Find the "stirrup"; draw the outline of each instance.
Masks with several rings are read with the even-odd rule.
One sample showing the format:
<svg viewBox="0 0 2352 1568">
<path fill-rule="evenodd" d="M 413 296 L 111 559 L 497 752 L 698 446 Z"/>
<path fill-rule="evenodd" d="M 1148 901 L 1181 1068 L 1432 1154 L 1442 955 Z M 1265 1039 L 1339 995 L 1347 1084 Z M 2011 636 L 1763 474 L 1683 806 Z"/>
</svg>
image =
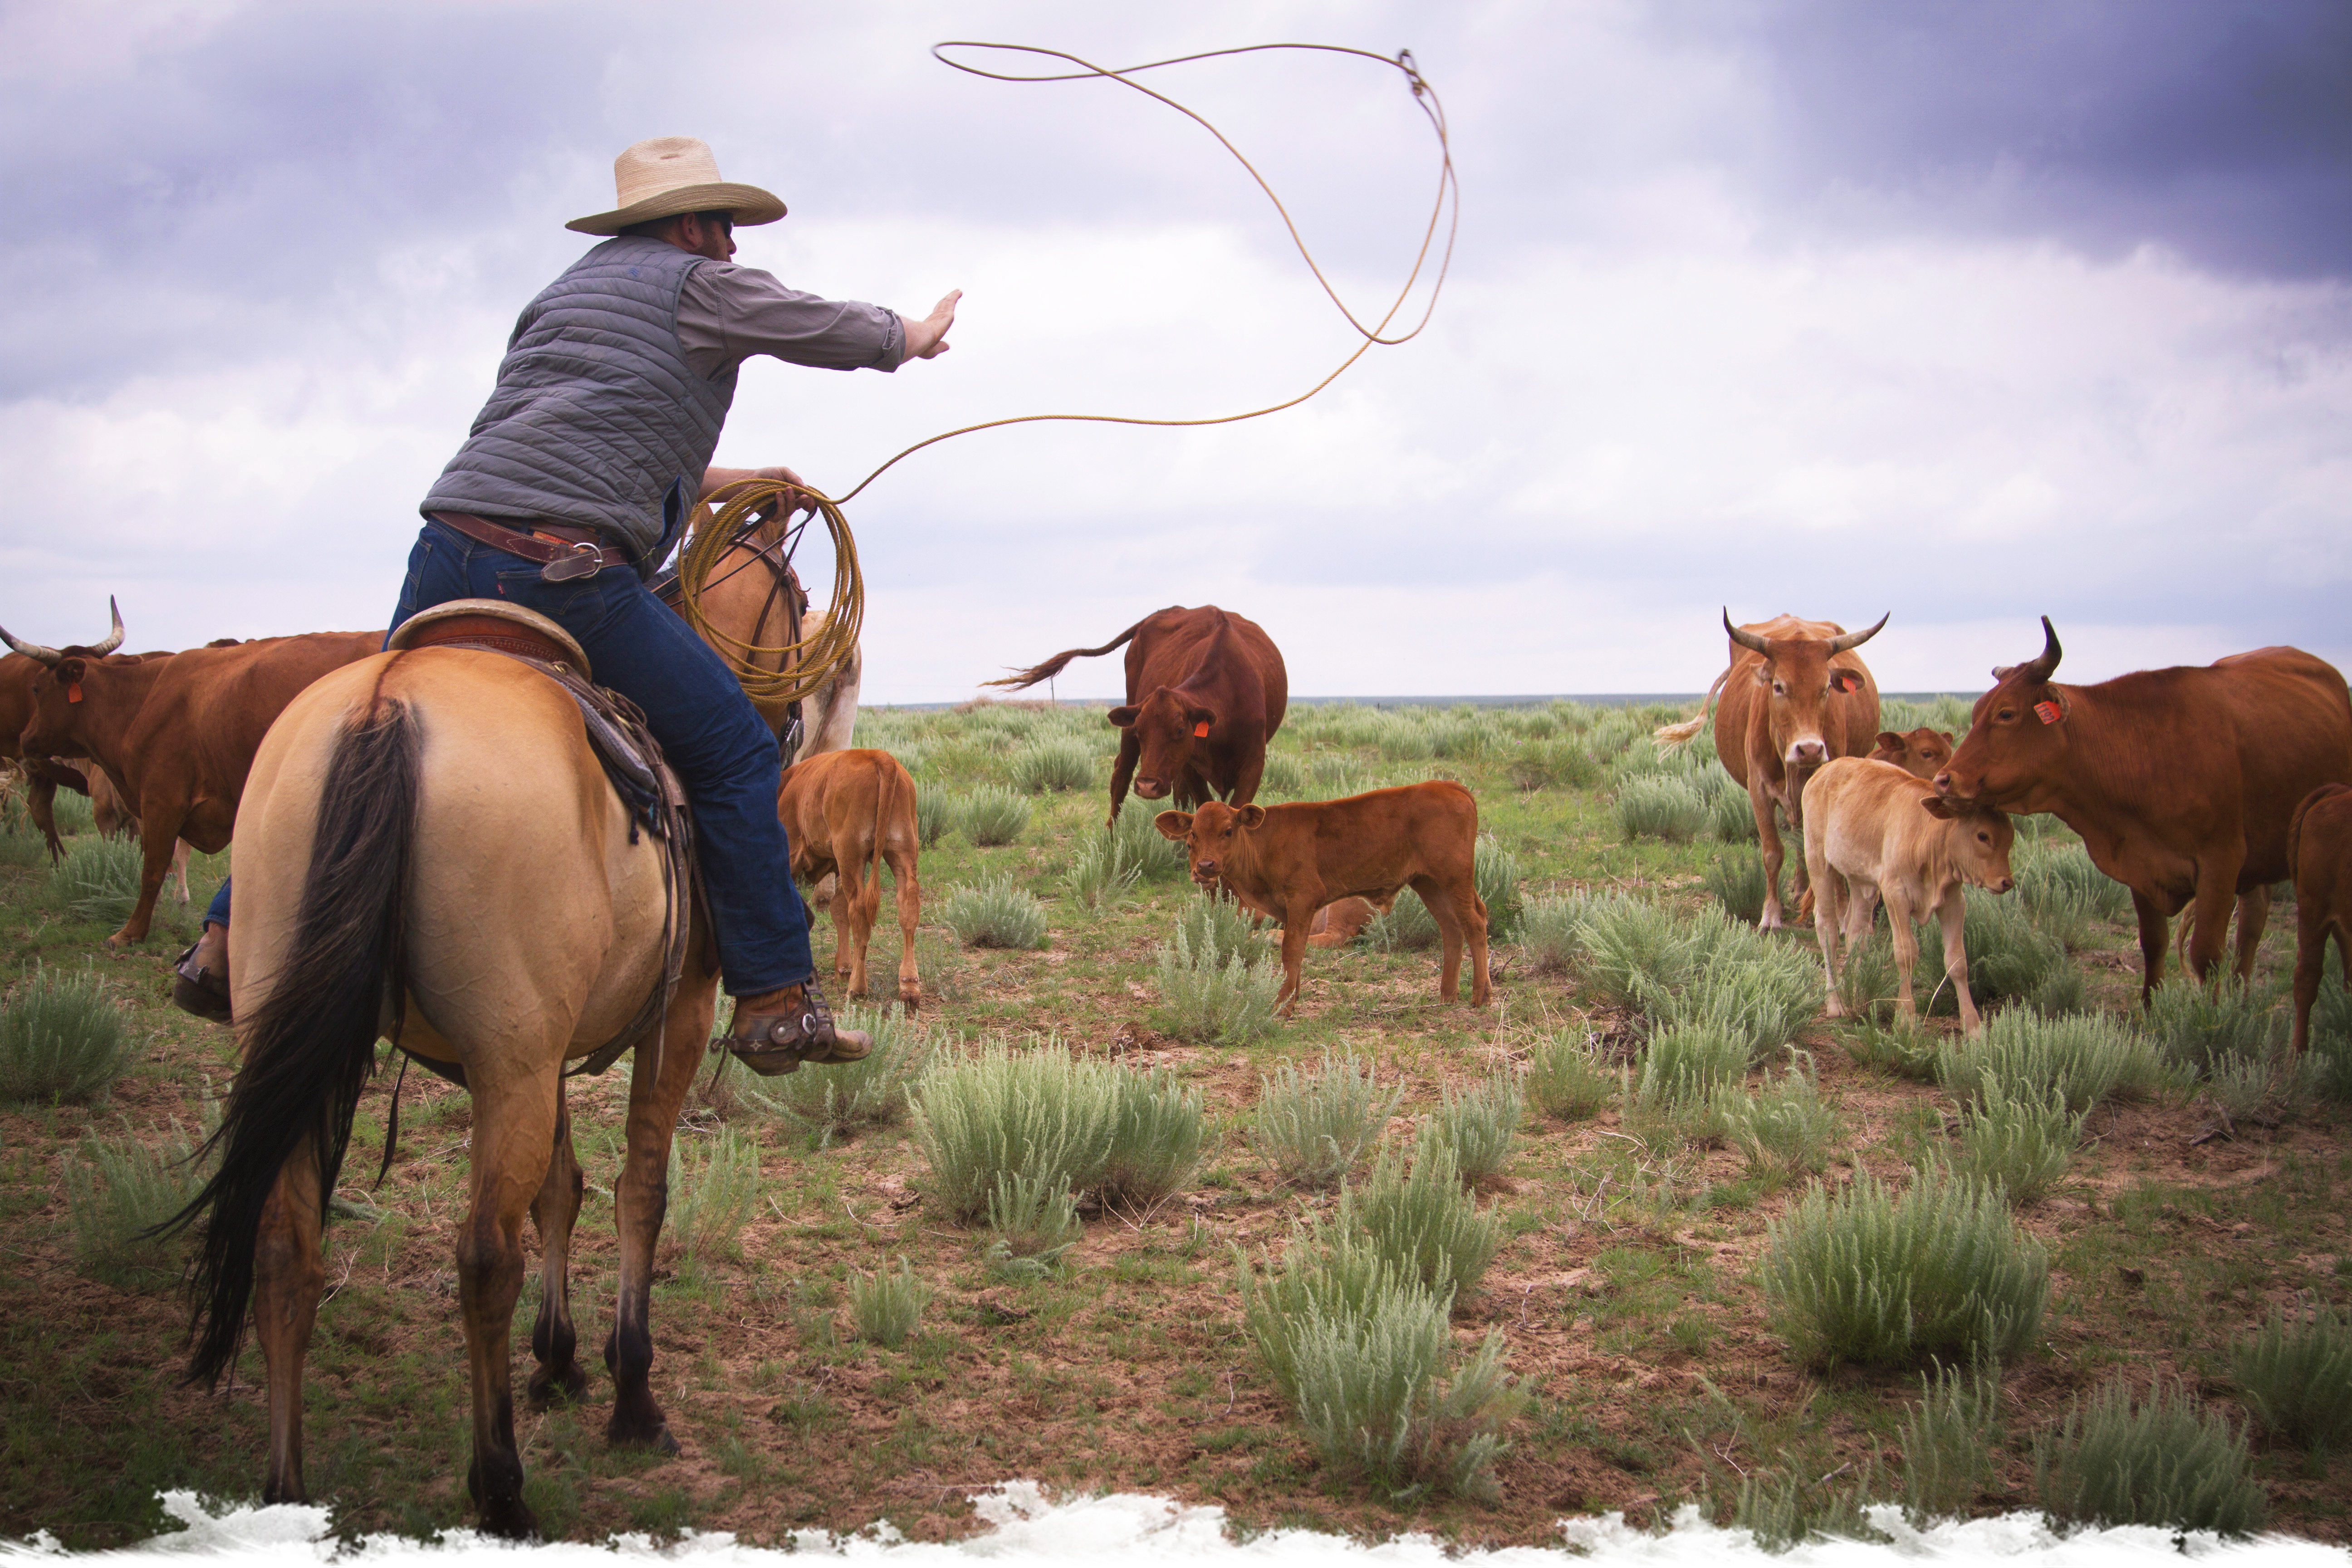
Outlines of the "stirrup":
<svg viewBox="0 0 2352 1568">
<path fill-rule="evenodd" d="M 215 976 L 209 968 L 194 964 L 194 960 L 203 939 L 192 944 L 175 959 L 172 1002 L 183 1010 L 206 1021 L 225 1025 L 234 1024 L 232 1005 L 226 975 Z"/>
<path fill-rule="evenodd" d="M 800 1006 L 785 1012 L 745 1015 L 740 1003 L 730 1034 L 714 1043 L 713 1049 L 723 1046 L 753 1070 L 766 1077 L 795 1072 L 802 1064 L 842 1064 L 864 1058 L 872 1049 L 871 1037 L 861 1031 L 838 1028 L 825 1005 L 814 976 L 802 984 Z"/>
</svg>

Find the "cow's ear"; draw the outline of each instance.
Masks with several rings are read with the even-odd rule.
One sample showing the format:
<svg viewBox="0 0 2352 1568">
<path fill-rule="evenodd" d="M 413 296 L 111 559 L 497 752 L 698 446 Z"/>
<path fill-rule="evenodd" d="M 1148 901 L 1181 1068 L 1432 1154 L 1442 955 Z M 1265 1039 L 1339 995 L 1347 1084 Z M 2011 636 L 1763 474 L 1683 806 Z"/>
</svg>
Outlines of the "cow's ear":
<svg viewBox="0 0 2352 1568">
<path fill-rule="evenodd" d="M 1951 803 L 1941 796 L 1930 795 L 1922 798 L 1921 805 L 1929 815 L 1938 819 L 1948 821 L 1955 819 L 1959 813 Z"/>
<path fill-rule="evenodd" d="M 1772 680 L 1770 660 L 1760 661 L 1753 669 L 1753 678 L 1755 683 L 1760 686 L 1769 686 Z"/>
<path fill-rule="evenodd" d="M 1239 809 L 1236 815 L 1237 825 L 1244 828 L 1254 830 L 1262 826 L 1267 816 L 1265 808 L 1255 804 L 1250 804 Z"/>
<path fill-rule="evenodd" d="M 1931 731 L 1948 750 L 1954 748 L 1958 744 L 1955 737 L 1951 732 L 1938 731 Z"/>
<path fill-rule="evenodd" d="M 1124 729 L 1132 727 L 1138 717 L 1139 710 L 1136 706 L 1125 705 L 1110 709 L 1107 715 L 1108 721 L 1113 726 Z"/>
<path fill-rule="evenodd" d="M 1154 826 L 1164 837 L 1176 842 L 1183 842 L 1189 837 L 1193 823 L 1193 814 L 1171 810 L 1160 813 L 1154 819 Z"/>
<path fill-rule="evenodd" d="M 80 656 L 64 658 L 53 668 L 56 679 L 61 685 L 68 685 L 79 682 L 84 678 L 86 671 L 86 661 Z"/>
<path fill-rule="evenodd" d="M 1897 732 L 1883 731 L 1876 735 L 1874 742 L 1875 748 L 1900 753 L 1906 750 L 1906 737 Z"/>
<path fill-rule="evenodd" d="M 1859 672 L 1843 668 L 1836 668 L 1832 671 L 1830 684 L 1833 689 L 1842 693 L 1849 693 L 1860 689 L 1863 685 L 1863 678 Z"/>
<path fill-rule="evenodd" d="M 1213 710 L 1196 704 L 1188 704 L 1185 710 L 1185 722 L 1197 730 L 1201 726 L 1215 723 L 1217 716 Z"/>
</svg>

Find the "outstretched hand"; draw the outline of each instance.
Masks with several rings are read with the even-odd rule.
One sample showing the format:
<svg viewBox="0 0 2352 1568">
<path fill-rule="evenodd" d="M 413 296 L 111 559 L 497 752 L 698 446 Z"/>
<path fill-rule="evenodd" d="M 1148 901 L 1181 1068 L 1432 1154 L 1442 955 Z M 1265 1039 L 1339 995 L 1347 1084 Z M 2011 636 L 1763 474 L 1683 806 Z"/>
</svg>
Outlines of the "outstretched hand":
<svg viewBox="0 0 2352 1568">
<path fill-rule="evenodd" d="M 721 493 L 732 487 L 749 479 L 778 480 L 795 488 L 785 496 L 782 510 L 792 513 L 815 510 L 815 500 L 804 489 L 804 481 L 791 468 L 780 465 L 751 469 L 712 467 L 707 468 L 698 499 L 706 502 L 716 501 L 721 504 L 734 497 Z"/>
<path fill-rule="evenodd" d="M 956 289 L 941 299 L 928 317 L 917 321 L 901 316 L 906 347 L 904 359 L 930 359 L 947 352 L 951 345 L 945 341 L 945 335 L 953 323 L 956 307 L 962 290 Z"/>
</svg>

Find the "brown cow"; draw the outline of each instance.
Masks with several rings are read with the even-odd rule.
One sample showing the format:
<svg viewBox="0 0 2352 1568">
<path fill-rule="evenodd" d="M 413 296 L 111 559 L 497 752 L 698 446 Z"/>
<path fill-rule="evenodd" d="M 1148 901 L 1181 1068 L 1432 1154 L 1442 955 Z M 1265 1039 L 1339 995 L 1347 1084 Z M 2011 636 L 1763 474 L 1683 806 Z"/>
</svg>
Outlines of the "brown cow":
<svg viewBox="0 0 2352 1568">
<path fill-rule="evenodd" d="M 2352 980 L 2352 786 L 2333 783 L 2316 787 L 2296 808 L 2290 825 L 2288 855 L 2296 896 L 2298 934 L 2291 1047 L 2298 1055 L 2307 1048 L 2311 1014 L 2322 981 L 2326 944 L 2332 934 L 2348 977 Z"/>
<path fill-rule="evenodd" d="M 1323 802 L 1234 807 L 1213 800 L 1193 812 L 1160 812 L 1154 824 L 1165 837 L 1185 844 L 1193 881 L 1231 892 L 1243 906 L 1282 920 L 1285 980 L 1276 999 L 1286 1016 L 1295 1010 L 1314 913 L 1322 907 L 1355 896 L 1386 910 L 1407 885 L 1420 895 L 1438 925 L 1444 944 L 1439 997 L 1449 1002 L 1455 997 L 1465 933 L 1473 963 L 1472 1005 L 1485 1006 L 1489 997 L 1486 912 L 1474 885 L 1477 807 L 1469 790 L 1452 781 L 1432 781 Z"/>
<path fill-rule="evenodd" d="M 1787 614 L 1761 623 L 1733 626 L 1726 609 L 1723 621 L 1730 641 L 1730 663 L 1711 686 L 1696 719 L 1655 731 L 1661 742 L 1685 742 L 1703 728 L 1718 689 L 1722 694 L 1714 729 L 1718 757 L 1730 775 L 1748 791 L 1769 886 L 1759 925 L 1771 930 L 1784 923 L 1779 884 L 1784 852 L 1774 817 L 1775 806 L 1802 838 L 1801 796 L 1806 779 L 1826 760 L 1864 754 L 1874 742 L 1879 724 L 1879 693 L 1866 664 L 1850 653 L 1882 629 L 1888 616 L 1860 633 L 1847 633 L 1834 623 L 1802 621 Z M 1801 860 L 1798 891 L 1806 887 Z"/>
<path fill-rule="evenodd" d="M 796 763 L 783 773 L 777 809 L 793 848 L 793 875 L 813 884 L 830 874 L 840 881 L 830 906 L 836 931 L 835 972 L 847 977 L 846 994 L 858 997 L 867 994 L 867 947 L 881 899 L 881 868 L 887 860 L 896 881 L 896 901 L 903 943 L 898 972 L 898 998 L 910 1012 L 920 1005 L 915 940 L 921 900 L 919 874 L 919 837 L 915 814 L 915 785 L 904 767 L 887 751 L 859 749 L 825 752 Z"/>
<path fill-rule="evenodd" d="M 1975 703 L 1970 731 L 1935 784 L 1942 795 L 2016 813 L 2053 813 L 2081 837 L 2095 865 L 2132 889 L 2144 961 L 2143 1000 L 2161 979 L 2170 916 L 2194 903 L 2187 961 L 2202 981 L 2221 953 L 2234 898 L 2239 920 L 2237 973 L 2249 975 L 2269 910 L 2271 885 L 2289 877 L 2288 832 L 2294 806 L 2322 783 L 2352 783 L 2352 707 L 2344 677 L 2330 665 L 2296 648 L 2271 647 L 2225 658 L 2210 666 L 2137 671 L 2091 686 L 2060 685 L 2051 679 L 2063 650 L 2045 616 L 2045 648 L 2028 663 L 1995 669 L 1996 686 Z"/>
<path fill-rule="evenodd" d="M 1877 735 L 1875 748 L 1868 753 L 1870 760 L 1890 762 L 1917 779 L 1931 780 L 1948 764 L 1957 742 L 1950 733 L 1923 726 L 1906 732 L 1882 731 Z"/>
<path fill-rule="evenodd" d="M 121 664 L 101 659 L 91 647 L 47 648 L 0 633 L 10 647 L 44 665 L 33 682 L 34 714 L 20 741 L 28 756 L 86 756 L 110 773 L 140 816 L 145 863 L 138 902 L 110 946 L 143 940 L 177 839 L 211 854 L 227 847 L 247 771 L 266 731 L 289 702 L 320 676 L 380 650 L 382 633 L 320 633 L 193 649 L 164 658 Z"/>
<path fill-rule="evenodd" d="M 142 831 L 140 822 L 103 769 L 94 769 L 86 776 L 95 827 L 101 836 L 138 838 Z M 184 905 L 191 900 L 187 875 L 188 847 L 184 840 L 174 840 L 169 876 L 177 879 L 179 900 Z"/>
<path fill-rule="evenodd" d="M 1841 926 L 1849 962 L 1855 948 L 1868 938 L 1873 919 L 1872 900 L 1858 896 L 1865 888 L 1881 895 L 1887 909 L 1899 981 L 1897 1013 L 1906 1021 L 1916 1017 L 1911 980 L 1918 955 L 1915 920 L 1932 912 L 1942 929 L 1946 974 L 1955 987 L 1965 1034 L 1978 1034 L 1982 1025 L 1968 986 L 1963 933 L 1965 882 L 2006 894 L 2014 885 L 2009 858 L 2015 834 L 2007 817 L 1999 811 L 1951 803 L 1937 795 L 1932 784 L 1885 761 L 1844 757 L 1823 764 L 1806 786 L 1809 803 L 1803 833 L 1804 855 L 1817 898 L 1816 931 L 1829 981 L 1828 1016 L 1843 1016 L 1837 952 Z"/>
<path fill-rule="evenodd" d="M 1110 820 L 1115 821 L 1132 780 L 1136 795 L 1190 807 L 1221 795 L 1234 806 L 1251 804 L 1260 784 L 1267 742 L 1278 731 L 1287 705 L 1286 671 L 1278 650 L 1255 623 L 1213 606 L 1172 606 L 1149 616 L 1099 648 L 1066 650 L 1036 667 L 987 684 L 1022 689 L 1056 675 L 1074 658 L 1099 656 L 1131 642 L 1125 658 L 1126 703 L 1108 711 L 1108 721 L 1123 731 L 1110 781 Z"/>
</svg>

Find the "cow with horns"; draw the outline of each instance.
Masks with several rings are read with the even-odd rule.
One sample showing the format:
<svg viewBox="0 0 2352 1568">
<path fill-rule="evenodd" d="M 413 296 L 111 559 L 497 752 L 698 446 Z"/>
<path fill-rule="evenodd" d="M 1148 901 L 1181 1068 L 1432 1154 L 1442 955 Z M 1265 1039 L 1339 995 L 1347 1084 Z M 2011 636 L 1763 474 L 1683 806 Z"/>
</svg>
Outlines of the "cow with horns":
<svg viewBox="0 0 2352 1568">
<path fill-rule="evenodd" d="M 1706 725 L 1709 708 L 1714 708 L 1717 752 L 1727 771 L 1748 794 L 1769 885 L 1760 923 L 1767 930 L 1783 925 L 1779 880 L 1785 854 L 1775 821 L 1776 809 L 1802 841 L 1801 795 L 1806 782 L 1824 763 L 1836 758 L 1865 755 L 1876 742 L 1880 722 L 1878 689 L 1865 663 L 1851 652 L 1882 630 L 1889 616 L 1860 632 L 1849 633 L 1834 623 L 1805 621 L 1786 614 L 1763 622 L 1734 626 L 1726 608 L 1723 620 L 1730 643 L 1728 666 L 1710 687 L 1698 717 L 1654 731 L 1661 743 L 1687 742 Z M 1807 885 L 1801 860 L 1797 874 L 1800 893 Z"/>
<path fill-rule="evenodd" d="M 2298 803 L 2322 784 L 2352 782 L 2352 702 L 2341 672 L 2299 648 L 2268 647 L 2225 658 L 2210 666 L 2137 671 L 2091 686 L 2063 685 L 2052 679 L 2063 650 L 2046 616 L 2044 650 L 2026 663 L 1995 668 L 1996 686 L 1975 703 L 1969 731 L 1934 785 L 1951 800 L 2019 813 L 2053 813 L 2081 837 L 2095 865 L 2132 889 L 2144 961 L 2143 999 L 2161 981 L 2170 916 L 2192 908 L 2186 962 L 2201 981 L 2220 956 L 2234 900 L 2238 917 L 2236 973 L 2250 974 L 2270 907 L 2272 886 L 2290 876 L 2289 829 Z"/>
</svg>

